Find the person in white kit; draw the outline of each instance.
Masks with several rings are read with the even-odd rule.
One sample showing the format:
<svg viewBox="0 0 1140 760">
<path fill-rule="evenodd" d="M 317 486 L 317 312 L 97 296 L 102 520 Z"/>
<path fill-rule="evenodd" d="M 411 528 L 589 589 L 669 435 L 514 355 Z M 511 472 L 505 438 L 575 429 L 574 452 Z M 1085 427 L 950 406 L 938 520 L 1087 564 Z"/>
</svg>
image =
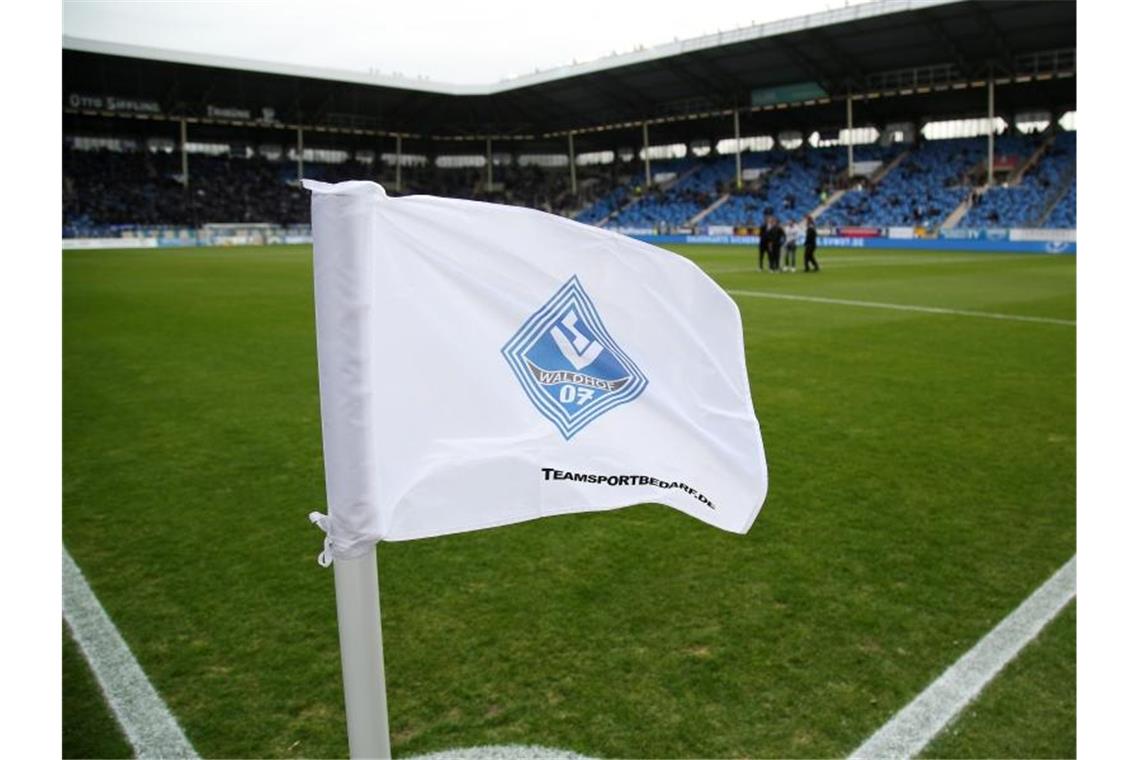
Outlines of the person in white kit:
<svg viewBox="0 0 1140 760">
<path fill-rule="evenodd" d="M 785 245 L 784 258 L 784 265 L 781 271 L 796 271 L 796 255 L 798 246 L 803 242 L 804 234 L 803 226 L 793 219 L 788 221 L 787 230 L 787 241 Z"/>
</svg>

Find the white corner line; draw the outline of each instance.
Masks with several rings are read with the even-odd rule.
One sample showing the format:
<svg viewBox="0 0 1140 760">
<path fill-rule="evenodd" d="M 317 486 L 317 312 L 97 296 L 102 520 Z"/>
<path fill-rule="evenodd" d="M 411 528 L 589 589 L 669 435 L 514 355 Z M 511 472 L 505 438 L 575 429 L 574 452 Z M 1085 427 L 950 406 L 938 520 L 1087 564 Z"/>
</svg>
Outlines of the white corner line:
<svg viewBox="0 0 1140 760">
<path fill-rule="evenodd" d="M 491 745 L 445 750 L 412 756 L 407 760 L 591 760 L 593 759 L 570 750 L 551 748 L 535 745 Z"/>
<path fill-rule="evenodd" d="M 107 702 L 138 758 L 198 758 L 197 754 L 168 708 L 149 680 L 67 550 L 63 547 L 63 614 L 75 640 L 90 666 Z"/>
<path fill-rule="evenodd" d="M 1077 321 L 1054 318 L 1029 316 L 925 306 L 898 304 L 789 294 L 763 291 L 727 290 L 730 295 L 739 296 L 810 302 L 925 313 L 975 317 L 1002 320 L 1075 326 Z"/>
<path fill-rule="evenodd" d="M 851 754 L 850 758 L 912 758 L 924 749 L 985 687 L 1076 595 L 1076 560 L 1074 556 L 973 647 Z"/>
</svg>

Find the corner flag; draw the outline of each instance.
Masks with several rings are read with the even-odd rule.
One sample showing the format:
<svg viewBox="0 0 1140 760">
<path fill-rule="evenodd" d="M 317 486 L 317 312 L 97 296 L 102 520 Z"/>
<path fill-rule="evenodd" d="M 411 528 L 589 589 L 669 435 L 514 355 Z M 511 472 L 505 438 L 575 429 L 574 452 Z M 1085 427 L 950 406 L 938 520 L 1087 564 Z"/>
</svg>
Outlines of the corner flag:
<svg viewBox="0 0 1140 760">
<path fill-rule="evenodd" d="M 761 431 L 751 404 L 739 310 L 730 297 L 693 263 L 680 256 L 618 234 L 526 208 L 424 196 L 392 198 L 375 182 L 305 183 L 312 194 L 317 340 L 328 515 L 310 515 L 327 534 L 321 564 L 335 563 L 338 614 L 351 756 L 390 756 L 374 544 L 476 530 L 559 514 L 613 509 L 646 502 L 659 502 L 727 531 L 748 532 L 768 490 Z"/>
<path fill-rule="evenodd" d="M 311 190 L 320 392 L 329 515 L 325 523 L 334 558 L 357 556 L 379 541 L 415 539 L 504 525 L 551 515 L 610 509 L 647 502 L 662 503 L 725 530 L 747 533 L 763 502 L 768 482 L 760 429 L 752 407 L 738 307 L 721 288 L 688 259 L 618 234 L 526 208 L 425 196 L 389 198 L 382 187 L 372 182 L 323 183 L 305 180 Z"/>
</svg>

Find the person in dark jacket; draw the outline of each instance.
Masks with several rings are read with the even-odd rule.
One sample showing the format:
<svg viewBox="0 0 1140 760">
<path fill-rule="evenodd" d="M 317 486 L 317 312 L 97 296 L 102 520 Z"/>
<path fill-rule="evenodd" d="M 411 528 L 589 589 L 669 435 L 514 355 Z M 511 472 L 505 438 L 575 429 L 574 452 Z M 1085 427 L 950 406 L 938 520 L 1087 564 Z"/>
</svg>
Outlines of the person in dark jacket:
<svg viewBox="0 0 1140 760">
<path fill-rule="evenodd" d="M 764 270 L 764 261 L 768 252 L 768 229 L 770 225 L 770 217 L 765 216 L 760 228 L 759 235 L 758 262 L 758 267 L 761 272 Z"/>
<path fill-rule="evenodd" d="M 806 226 L 804 244 L 804 257 L 805 273 L 813 271 L 819 272 L 820 268 L 815 256 L 816 244 L 816 229 L 813 217 L 809 214 L 806 218 Z"/>
<path fill-rule="evenodd" d="M 769 222 L 768 243 L 769 267 L 772 272 L 776 272 L 780 270 L 780 257 L 783 246 L 786 240 L 786 233 L 783 227 L 780 226 L 776 218 L 772 217 Z"/>
</svg>

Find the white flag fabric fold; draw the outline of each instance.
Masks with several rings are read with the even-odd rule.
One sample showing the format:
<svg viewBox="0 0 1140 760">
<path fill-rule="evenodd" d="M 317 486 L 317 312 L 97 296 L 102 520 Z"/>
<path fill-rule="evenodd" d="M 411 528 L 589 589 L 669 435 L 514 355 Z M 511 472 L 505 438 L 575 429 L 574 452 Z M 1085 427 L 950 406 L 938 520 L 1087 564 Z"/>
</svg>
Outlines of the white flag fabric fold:
<svg viewBox="0 0 1140 760">
<path fill-rule="evenodd" d="M 551 515 L 601 510 L 652 502 L 664 504 L 725 530 L 746 533 L 758 514 L 768 486 L 761 432 L 751 402 L 739 312 L 731 298 L 696 266 L 683 257 L 618 234 L 531 209 L 426 196 L 391 198 L 374 182 L 321 183 L 305 180 L 312 197 L 317 337 L 328 517 L 324 522 L 334 558 L 357 557 L 379 540 L 408 540 L 499 526 Z"/>
</svg>

